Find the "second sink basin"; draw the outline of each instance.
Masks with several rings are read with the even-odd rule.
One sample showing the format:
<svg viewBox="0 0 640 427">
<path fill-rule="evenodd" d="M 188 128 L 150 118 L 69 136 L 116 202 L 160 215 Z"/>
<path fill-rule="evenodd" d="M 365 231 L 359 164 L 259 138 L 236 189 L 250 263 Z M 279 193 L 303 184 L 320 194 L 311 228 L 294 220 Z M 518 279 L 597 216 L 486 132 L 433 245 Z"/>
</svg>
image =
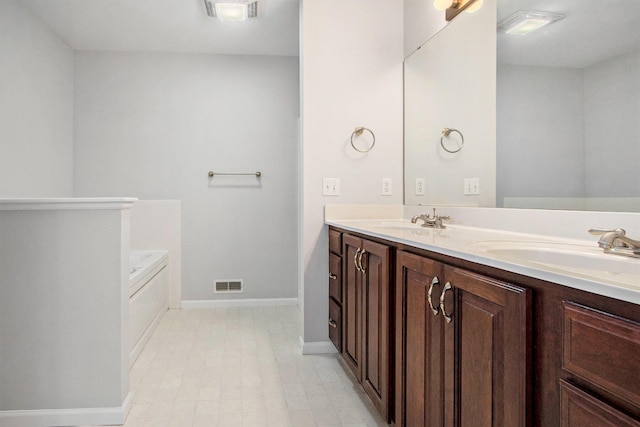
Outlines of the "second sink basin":
<svg viewBox="0 0 640 427">
<path fill-rule="evenodd" d="M 621 256 L 603 253 L 597 246 L 587 246 L 550 242 L 491 241 L 474 243 L 478 252 L 510 262 L 534 266 L 542 266 L 549 269 L 569 272 L 589 277 L 600 277 L 605 276 L 610 280 L 630 285 L 637 285 L 637 279 L 640 275 L 640 260 Z"/>
</svg>

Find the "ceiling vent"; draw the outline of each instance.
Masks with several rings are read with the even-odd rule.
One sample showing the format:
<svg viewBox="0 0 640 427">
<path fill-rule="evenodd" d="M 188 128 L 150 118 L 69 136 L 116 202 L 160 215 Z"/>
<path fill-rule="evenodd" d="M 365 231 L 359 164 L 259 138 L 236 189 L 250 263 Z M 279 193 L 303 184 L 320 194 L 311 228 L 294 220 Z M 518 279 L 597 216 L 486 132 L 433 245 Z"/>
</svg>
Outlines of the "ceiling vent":
<svg viewBox="0 0 640 427">
<path fill-rule="evenodd" d="M 207 15 L 225 21 L 243 21 L 249 19 L 258 18 L 260 15 L 258 0 L 250 1 L 228 0 L 219 1 L 212 0 L 204 0 Z"/>
</svg>

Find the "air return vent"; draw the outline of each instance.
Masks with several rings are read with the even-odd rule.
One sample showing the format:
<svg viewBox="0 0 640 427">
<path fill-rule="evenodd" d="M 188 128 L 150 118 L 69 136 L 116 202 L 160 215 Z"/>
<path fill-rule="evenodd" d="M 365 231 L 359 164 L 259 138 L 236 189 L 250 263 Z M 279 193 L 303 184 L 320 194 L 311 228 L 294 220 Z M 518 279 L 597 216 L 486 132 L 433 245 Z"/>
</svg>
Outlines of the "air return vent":
<svg viewBox="0 0 640 427">
<path fill-rule="evenodd" d="M 243 293 L 243 281 L 240 279 L 233 280 L 215 280 L 215 288 L 214 293 Z"/>
</svg>

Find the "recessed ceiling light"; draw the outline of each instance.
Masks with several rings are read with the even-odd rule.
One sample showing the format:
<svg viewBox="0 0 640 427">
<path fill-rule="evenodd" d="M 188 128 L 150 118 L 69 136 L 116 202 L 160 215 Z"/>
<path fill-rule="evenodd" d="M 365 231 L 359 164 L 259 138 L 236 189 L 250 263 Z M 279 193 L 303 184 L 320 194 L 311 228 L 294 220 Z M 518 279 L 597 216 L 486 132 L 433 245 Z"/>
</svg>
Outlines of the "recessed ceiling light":
<svg viewBox="0 0 640 427">
<path fill-rule="evenodd" d="M 223 21 L 243 21 L 247 19 L 246 15 L 247 5 L 243 3 L 214 3 L 217 18 Z"/>
<path fill-rule="evenodd" d="M 217 18 L 223 21 L 244 21 L 251 18 L 258 18 L 258 1 L 256 0 L 245 1 L 239 0 L 225 0 L 221 1 L 211 0 L 204 0 L 207 13 L 209 16 Z"/>
<path fill-rule="evenodd" d="M 525 35 L 537 30 L 551 23 L 564 18 L 564 15 L 537 11 L 518 11 L 499 22 L 497 27 L 498 31 L 504 32 L 508 34 L 521 35 Z"/>
</svg>

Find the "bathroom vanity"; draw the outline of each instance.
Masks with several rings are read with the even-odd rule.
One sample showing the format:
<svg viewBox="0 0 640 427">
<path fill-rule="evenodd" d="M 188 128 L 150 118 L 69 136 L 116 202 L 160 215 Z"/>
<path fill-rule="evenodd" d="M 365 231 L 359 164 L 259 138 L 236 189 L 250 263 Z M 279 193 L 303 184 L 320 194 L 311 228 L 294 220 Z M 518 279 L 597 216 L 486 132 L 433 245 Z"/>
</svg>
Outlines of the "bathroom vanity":
<svg viewBox="0 0 640 427">
<path fill-rule="evenodd" d="M 594 242 L 448 224 L 446 229 L 425 228 L 401 218 L 347 219 L 327 215 L 329 230 L 330 335 L 345 362 L 383 416 L 396 426 L 579 426 L 590 425 L 617 426 L 640 426 L 640 260 L 602 254 Z M 582 267 L 572 257 L 587 262 Z"/>
</svg>

